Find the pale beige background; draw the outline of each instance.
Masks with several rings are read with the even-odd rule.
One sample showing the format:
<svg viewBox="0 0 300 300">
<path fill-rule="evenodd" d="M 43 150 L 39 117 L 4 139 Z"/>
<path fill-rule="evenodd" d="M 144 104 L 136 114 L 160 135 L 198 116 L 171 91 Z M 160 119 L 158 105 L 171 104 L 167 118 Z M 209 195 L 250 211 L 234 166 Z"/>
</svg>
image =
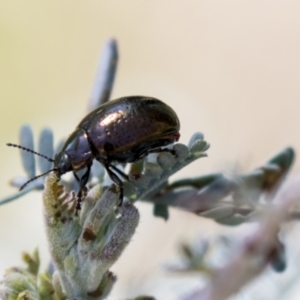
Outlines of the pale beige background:
<svg viewBox="0 0 300 300">
<path fill-rule="evenodd" d="M 208 158 L 203 159 L 176 174 L 176 178 L 232 169 L 238 167 L 246 171 L 261 164 L 272 155 L 289 145 L 300 148 L 299 126 L 300 32 L 300 1 L 256 1 L 148 0 L 97 1 L 60 0 L 42 1 L 38 0 L 24 1 L 1 0 L 0 5 L 0 134 L 1 196 L 14 192 L 7 184 L 8 180 L 22 172 L 17 151 L 6 147 L 5 142 L 17 142 L 19 127 L 25 122 L 30 122 L 37 134 L 44 126 L 51 126 L 55 131 L 57 139 L 69 134 L 86 112 L 86 104 L 94 77 L 99 51 L 107 38 L 112 36 L 118 39 L 120 50 L 120 62 L 113 97 L 138 94 L 149 95 L 162 99 L 177 111 L 182 125 L 182 142 L 187 142 L 194 131 L 202 131 L 212 146 Z M 122 291 L 124 297 L 144 293 L 151 293 L 168 300 L 174 289 L 174 280 L 164 284 L 160 281 L 165 275 L 156 270 L 180 240 L 195 236 L 198 231 L 207 234 L 221 228 L 213 223 L 181 212 L 171 211 L 171 220 L 166 223 L 151 216 L 151 206 L 139 205 L 141 209 L 141 223 L 134 240 L 119 263 L 113 268 L 121 278 L 111 299 L 118 299 L 117 292 Z M 0 277 L 6 267 L 20 263 L 20 251 L 25 250 L 30 251 L 37 246 L 41 251 L 44 267 L 48 258 L 44 237 L 40 195 L 35 193 L 9 205 L 0 207 Z M 165 286 L 165 292 L 160 292 L 160 286 Z M 131 289 L 129 282 L 135 285 Z"/>
</svg>

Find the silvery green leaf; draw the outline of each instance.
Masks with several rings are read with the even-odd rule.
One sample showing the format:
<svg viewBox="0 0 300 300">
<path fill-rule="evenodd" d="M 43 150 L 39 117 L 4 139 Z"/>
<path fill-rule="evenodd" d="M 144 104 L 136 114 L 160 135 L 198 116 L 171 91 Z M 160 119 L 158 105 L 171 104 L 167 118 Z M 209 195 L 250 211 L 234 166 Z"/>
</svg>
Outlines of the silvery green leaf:
<svg viewBox="0 0 300 300">
<path fill-rule="evenodd" d="M 173 149 L 176 153 L 177 158 L 180 162 L 181 161 L 187 158 L 189 153 L 189 148 L 185 145 L 180 143 L 176 143 L 173 147 Z"/>
<path fill-rule="evenodd" d="M 32 300 L 40 300 L 35 276 L 24 270 L 20 268 L 10 268 L 6 273 L 3 279 L 0 283 L 0 296 L 1 300 L 25 299 Z"/>
<path fill-rule="evenodd" d="M 157 194 L 161 191 L 165 189 L 166 189 L 166 188 L 168 184 L 168 180 L 164 180 L 166 181 L 163 181 L 156 187 L 152 190 L 146 194 L 144 195 L 144 199 L 148 199 L 149 197 L 149 199 Z M 142 198 L 141 200 L 143 200 Z"/>
<path fill-rule="evenodd" d="M 188 144 L 188 148 L 191 148 L 196 141 L 200 140 L 204 140 L 204 137 L 203 133 L 199 132 L 195 132 L 197 133 L 194 133 L 190 139 Z"/>
<path fill-rule="evenodd" d="M 233 215 L 223 218 L 216 220 L 219 223 L 225 225 L 234 226 L 239 225 L 247 221 L 247 218 L 245 216 L 238 214 L 233 214 Z"/>
<path fill-rule="evenodd" d="M 124 196 L 128 198 L 133 202 L 137 200 L 137 195 L 136 188 L 132 183 L 128 181 L 124 181 Z"/>
<path fill-rule="evenodd" d="M 276 164 L 272 163 L 268 163 L 262 167 L 264 171 L 265 170 L 271 172 L 277 173 L 280 172 L 280 166 Z"/>
<path fill-rule="evenodd" d="M 55 154 L 59 153 L 61 151 L 66 140 L 67 139 L 61 139 L 58 143 L 56 147 L 55 148 Z"/>
<path fill-rule="evenodd" d="M 30 178 L 34 177 L 36 173 L 35 164 L 35 159 L 34 154 L 31 153 L 23 150 L 19 150 L 21 151 L 21 155 L 23 166 L 29 178 Z M 25 124 L 21 127 L 19 136 L 20 140 L 20 144 L 24 147 L 29 149 L 34 150 L 34 146 L 33 133 L 30 125 Z"/>
<path fill-rule="evenodd" d="M 145 162 L 144 165 L 144 174 L 148 176 L 148 175 L 154 178 L 159 178 L 163 171 L 163 170 L 158 164 L 147 162 Z"/>
<path fill-rule="evenodd" d="M 169 216 L 168 206 L 167 205 L 159 204 L 155 204 L 153 208 L 153 212 L 154 216 L 160 217 L 164 219 L 166 221 L 168 220 Z"/>
<path fill-rule="evenodd" d="M 206 156 L 205 152 L 204 154 L 203 152 L 207 150 L 210 146 L 206 141 L 202 140 L 197 140 L 192 144 L 190 148 L 190 152 L 194 154 L 192 155 L 199 156 Z"/>
<path fill-rule="evenodd" d="M 284 178 L 290 169 L 293 163 L 295 157 L 295 153 L 293 149 L 289 147 L 284 150 L 271 159 L 266 165 L 261 168 L 266 171 L 265 172 L 265 179 L 264 186 L 266 190 L 270 190 L 273 195 L 274 192 L 272 193 L 273 188 L 275 188 L 275 192 L 278 187 L 278 183 L 280 183 Z M 270 165 L 277 165 L 280 169 L 280 171 L 275 176 L 274 171 L 270 170 L 269 164 Z"/>
<path fill-rule="evenodd" d="M 56 245 L 50 248 L 55 266 L 63 285 L 63 289 L 69 299 L 101 300 L 105 298 L 115 281 L 115 278 L 109 270 L 112 265 L 119 257 L 132 238 L 139 221 L 139 214 L 137 210 L 133 205 L 126 203 L 119 208 L 120 217 L 116 217 L 114 209 L 120 199 L 115 185 L 111 186 L 103 191 L 100 186 L 96 186 L 89 191 L 82 205 L 82 210 L 79 216 L 75 216 L 76 198 L 73 193 L 69 194 L 65 192 L 63 186 L 59 185 L 57 181 L 57 173 L 51 172 L 45 181 L 45 187 L 43 195 L 46 230 L 50 245 Z"/>
<path fill-rule="evenodd" d="M 213 208 L 203 212 L 199 213 L 199 215 L 204 217 L 209 218 L 216 220 L 222 219 L 226 217 L 232 216 L 234 213 L 234 207 L 230 205 L 224 204 L 221 205 Z"/>
<path fill-rule="evenodd" d="M 173 154 L 172 154 L 168 152 L 162 152 L 157 155 L 157 162 L 160 167 L 164 170 L 171 170 L 174 165 L 175 165 L 176 161 L 176 159 Z"/>
<path fill-rule="evenodd" d="M 198 197 L 202 199 L 206 199 L 206 202 L 209 202 L 211 205 L 216 202 L 224 198 L 229 195 L 233 191 L 235 187 L 234 183 L 230 180 L 223 176 L 219 176 L 221 177 L 217 177 L 217 179 L 213 181 L 208 185 L 202 188 L 198 193 Z"/>
<path fill-rule="evenodd" d="M 284 171 L 288 171 L 294 160 L 295 156 L 295 152 L 293 148 L 289 147 L 288 147 L 268 161 L 269 164 L 275 164 L 280 166 Z"/>
<path fill-rule="evenodd" d="M 236 204 L 247 204 L 253 207 L 255 207 L 257 204 L 260 198 L 260 196 L 262 192 L 261 186 L 263 181 L 264 173 L 261 169 L 258 169 L 248 174 L 239 176 L 235 180 L 236 188 L 234 191 L 232 196 Z"/>
<path fill-rule="evenodd" d="M 28 180 L 28 177 L 21 176 L 17 176 L 11 180 L 10 181 L 10 185 L 11 185 L 15 187 L 19 188 L 25 184 Z"/>
<path fill-rule="evenodd" d="M 53 133 L 51 129 L 47 128 L 43 129 L 40 135 L 38 152 L 52 159 L 54 159 L 54 150 Z M 51 169 L 53 163 L 42 157 L 38 156 L 38 160 L 39 166 L 41 173 L 45 173 Z"/>
<path fill-rule="evenodd" d="M 214 181 L 219 178 L 224 177 L 221 173 L 216 173 L 214 174 L 210 174 L 193 178 L 187 178 L 179 180 L 176 181 L 170 184 L 167 188 L 168 190 L 177 188 L 181 187 L 192 186 L 197 188 L 200 189 L 208 185 Z"/>
<path fill-rule="evenodd" d="M 129 179 L 132 184 L 136 187 L 140 189 L 145 189 L 150 186 L 149 185 L 151 180 L 151 177 L 143 174 L 138 174 L 140 175 L 132 176 L 134 175 L 129 175 Z"/>
</svg>

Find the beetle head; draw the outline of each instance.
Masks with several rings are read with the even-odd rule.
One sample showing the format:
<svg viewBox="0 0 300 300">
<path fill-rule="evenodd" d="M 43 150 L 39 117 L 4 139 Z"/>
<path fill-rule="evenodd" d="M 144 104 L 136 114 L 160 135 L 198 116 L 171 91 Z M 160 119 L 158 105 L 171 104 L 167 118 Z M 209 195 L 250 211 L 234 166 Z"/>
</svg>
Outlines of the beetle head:
<svg viewBox="0 0 300 300">
<path fill-rule="evenodd" d="M 67 172 L 72 171 L 76 172 L 84 168 L 92 163 L 94 156 L 86 133 L 82 128 L 77 128 L 68 138 L 65 142 L 61 150 L 55 157 L 54 162 L 54 166 L 57 170 L 57 173 L 61 175 Z"/>
<path fill-rule="evenodd" d="M 56 171 L 57 172 L 59 176 L 64 174 L 72 170 L 72 166 L 69 158 L 65 152 L 62 151 L 55 155 L 54 164 L 54 171 Z"/>
</svg>

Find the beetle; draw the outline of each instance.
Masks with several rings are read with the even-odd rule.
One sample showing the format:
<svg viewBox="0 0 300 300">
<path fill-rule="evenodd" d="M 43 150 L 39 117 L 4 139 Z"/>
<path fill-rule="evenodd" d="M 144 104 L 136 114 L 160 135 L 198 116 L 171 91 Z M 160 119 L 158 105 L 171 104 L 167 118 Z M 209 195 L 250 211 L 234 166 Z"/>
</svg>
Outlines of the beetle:
<svg viewBox="0 0 300 300">
<path fill-rule="evenodd" d="M 83 118 L 74 131 L 65 142 L 60 152 L 56 154 L 54 159 L 49 158 L 30 149 L 14 144 L 9 143 L 8 146 L 17 147 L 41 156 L 54 163 L 54 168 L 47 172 L 33 178 L 26 182 L 20 189 L 21 190 L 30 182 L 53 171 L 57 173 L 59 179 L 65 173 L 72 171 L 79 184 L 79 189 L 77 196 L 76 212 L 80 209 L 84 190 L 88 181 L 92 164 L 95 159 L 102 164 L 111 179 L 119 188 L 119 205 L 122 205 L 123 195 L 123 182 L 119 177 L 119 175 L 127 179 L 129 178 L 115 166 L 114 163 L 131 163 L 141 159 L 151 153 L 166 151 L 174 154 L 174 151 L 162 147 L 166 146 L 179 140 L 180 121 L 173 109 L 163 102 L 155 98 L 142 96 L 129 96 L 110 101 L 103 104 L 98 107 Z M 86 170 L 80 179 L 77 172 L 85 168 Z"/>
</svg>

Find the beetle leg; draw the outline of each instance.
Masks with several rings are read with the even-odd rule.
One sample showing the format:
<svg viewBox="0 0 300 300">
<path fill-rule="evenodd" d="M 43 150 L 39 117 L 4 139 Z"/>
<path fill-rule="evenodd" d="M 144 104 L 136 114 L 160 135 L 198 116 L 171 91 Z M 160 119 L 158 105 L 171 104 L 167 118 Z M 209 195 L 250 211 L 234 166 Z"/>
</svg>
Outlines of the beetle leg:
<svg viewBox="0 0 300 300">
<path fill-rule="evenodd" d="M 121 206 L 123 202 L 123 196 L 124 192 L 123 183 L 119 177 L 110 169 L 111 165 L 108 164 L 104 164 L 106 170 L 108 174 L 111 179 L 119 188 L 119 202 L 118 206 Z M 114 169 L 115 171 L 115 168 Z"/>
<path fill-rule="evenodd" d="M 86 185 L 88 181 L 90 173 L 91 167 L 91 165 L 87 165 L 87 169 L 86 171 L 80 179 L 79 179 L 78 175 L 74 172 L 73 171 L 74 176 L 79 183 L 79 190 L 77 194 L 77 199 L 75 216 L 76 215 L 77 217 L 78 213 L 78 212 L 81 208 L 81 204 L 83 196 L 83 193 L 86 189 Z"/>
<path fill-rule="evenodd" d="M 80 183 L 80 180 L 75 171 L 74 170 L 73 174 L 78 183 Z"/>
<path fill-rule="evenodd" d="M 111 168 L 115 170 L 113 171 L 115 171 L 120 175 L 126 180 L 129 181 L 129 179 L 128 175 L 127 175 L 122 171 L 115 166 L 114 165 L 110 165 Z"/>
</svg>

